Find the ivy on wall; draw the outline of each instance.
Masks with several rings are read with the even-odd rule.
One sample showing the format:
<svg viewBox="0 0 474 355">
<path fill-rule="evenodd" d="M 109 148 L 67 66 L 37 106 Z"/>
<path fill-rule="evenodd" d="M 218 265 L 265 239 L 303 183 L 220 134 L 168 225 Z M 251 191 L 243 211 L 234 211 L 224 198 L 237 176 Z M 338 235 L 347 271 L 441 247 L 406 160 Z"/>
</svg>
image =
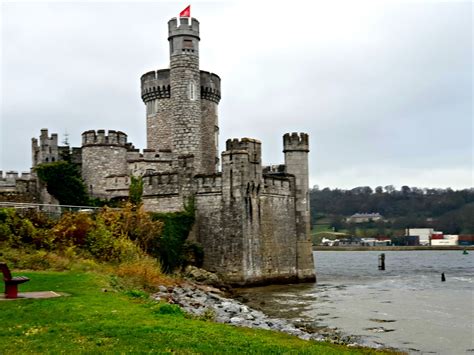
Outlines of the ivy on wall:
<svg viewBox="0 0 474 355">
<path fill-rule="evenodd" d="M 34 168 L 40 180 L 46 184 L 47 191 L 63 205 L 87 205 L 89 202 L 89 198 L 87 194 L 85 185 L 82 179 L 79 171 L 75 164 L 65 161 L 57 161 L 59 162 L 45 163 L 41 164 Z"/>
<path fill-rule="evenodd" d="M 186 240 L 192 228 L 195 218 L 195 212 L 194 201 L 190 200 L 183 211 L 179 212 L 165 213 L 152 213 L 152 219 L 162 221 L 164 224 L 161 237 L 158 244 L 148 252 L 160 259 L 163 269 L 166 273 L 172 271 L 189 263 L 198 264 L 202 263 L 202 249 L 197 244 L 188 242 Z"/>
</svg>

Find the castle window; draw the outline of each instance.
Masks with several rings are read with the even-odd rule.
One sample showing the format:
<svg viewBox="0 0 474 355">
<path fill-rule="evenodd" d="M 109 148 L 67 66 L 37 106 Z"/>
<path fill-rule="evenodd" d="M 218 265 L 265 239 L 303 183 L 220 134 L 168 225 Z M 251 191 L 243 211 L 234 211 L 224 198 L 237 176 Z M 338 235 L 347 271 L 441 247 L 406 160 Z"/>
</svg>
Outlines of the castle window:
<svg viewBox="0 0 474 355">
<path fill-rule="evenodd" d="M 189 99 L 193 101 L 197 99 L 197 90 L 196 86 L 194 82 L 190 82 L 192 83 L 189 83 Z"/>
<path fill-rule="evenodd" d="M 53 156 L 52 161 L 53 162 L 55 162 L 55 158 Z"/>
<path fill-rule="evenodd" d="M 193 48 L 193 44 L 192 40 L 188 39 L 184 39 L 183 42 L 183 48 L 191 49 Z"/>
<path fill-rule="evenodd" d="M 152 115 L 156 113 L 158 108 L 158 100 L 151 100 L 146 103 L 147 116 L 148 115 Z"/>
</svg>

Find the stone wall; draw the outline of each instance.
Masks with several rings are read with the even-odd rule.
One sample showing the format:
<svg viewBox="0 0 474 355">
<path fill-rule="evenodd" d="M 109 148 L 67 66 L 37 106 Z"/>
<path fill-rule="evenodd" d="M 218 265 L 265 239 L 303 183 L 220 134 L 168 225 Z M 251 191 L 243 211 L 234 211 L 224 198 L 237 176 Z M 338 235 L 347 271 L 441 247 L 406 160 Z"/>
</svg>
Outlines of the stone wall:
<svg viewBox="0 0 474 355">
<path fill-rule="evenodd" d="M 23 202 L 38 203 L 38 196 L 37 181 L 35 176 L 28 172 L 19 173 L 15 171 L 9 171 L 5 173 L 0 170 L 0 202 Z"/>
</svg>

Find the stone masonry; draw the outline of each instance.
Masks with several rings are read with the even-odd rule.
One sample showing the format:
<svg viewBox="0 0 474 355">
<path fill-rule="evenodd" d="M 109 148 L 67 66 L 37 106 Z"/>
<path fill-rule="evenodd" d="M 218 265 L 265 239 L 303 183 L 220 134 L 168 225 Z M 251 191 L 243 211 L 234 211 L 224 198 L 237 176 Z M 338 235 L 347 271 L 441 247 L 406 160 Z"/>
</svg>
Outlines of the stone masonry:
<svg viewBox="0 0 474 355">
<path fill-rule="evenodd" d="M 131 176 L 142 177 L 144 183 L 143 204 L 148 211 L 181 211 L 190 198 L 194 198 L 196 209 L 196 220 L 192 236 L 204 249 L 204 268 L 220 275 L 222 279 L 232 284 L 245 285 L 279 282 L 315 282 L 315 272 L 311 242 L 309 237 L 308 158 L 309 150 L 308 135 L 303 133 L 285 134 L 283 138 L 284 166 L 262 166 L 261 156 L 262 146 L 260 141 L 249 138 L 226 140 L 226 149 L 218 158 L 218 105 L 221 98 L 221 79 L 215 74 L 199 69 L 199 22 L 193 18 L 173 18 L 168 22 L 170 51 L 170 68 L 146 72 L 141 78 L 141 97 L 146 107 L 147 148 L 141 151 L 128 142 L 126 133 L 118 131 L 92 130 L 82 133 L 82 147 L 71 149 L 67 146 L 59 146 L 56 133 L 49 137 L 46 129 L 42 129 L 40 138 L 32 140 L 33 165 L 61 160 L 64 154 L 72 153 L 72 160 L 78 164 L 90 195 L 105 199 L 122 199 L 127 197 Z M 1 181 L 0 188 L 12 188 L 14 179 L 7 177 Z"/>
</svg>

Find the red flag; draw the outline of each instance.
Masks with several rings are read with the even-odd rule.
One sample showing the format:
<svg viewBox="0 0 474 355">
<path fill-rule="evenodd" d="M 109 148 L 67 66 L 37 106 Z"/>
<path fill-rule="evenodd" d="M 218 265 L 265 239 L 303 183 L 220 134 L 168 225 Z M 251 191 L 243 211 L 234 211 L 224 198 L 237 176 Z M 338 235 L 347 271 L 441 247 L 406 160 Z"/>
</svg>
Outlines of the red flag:
<svg viewBox="0 0 474 355">
<path fill-rule="evenodd" d="M 182 17 L 191 17 L 190 12 L 190 5 L 188 5 L 184 10 L 180 12 L 179 16 Z"/>
</svg>

